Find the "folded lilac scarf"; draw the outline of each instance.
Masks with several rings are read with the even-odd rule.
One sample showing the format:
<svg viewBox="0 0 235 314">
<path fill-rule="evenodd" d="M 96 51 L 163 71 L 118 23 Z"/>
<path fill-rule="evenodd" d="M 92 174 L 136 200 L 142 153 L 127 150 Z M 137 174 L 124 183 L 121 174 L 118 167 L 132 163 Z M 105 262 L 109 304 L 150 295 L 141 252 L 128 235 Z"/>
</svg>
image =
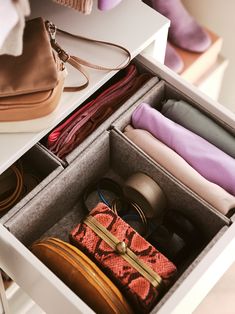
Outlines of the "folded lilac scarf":
<svg viewBox="0 0 235 314">
<path fill-rule="evenodd" d="M 231 157 L 204 139 L 181 126 L 165 117 L 155 109 L 144 103 L 142 103 L 134 112 L 132 115 L 132 125 L 136 128 L 143 129 L 148 131 L 162 142 L 179 154 L 182 157 L 197 171 L 208 180 L 220 186 L 233 195 L 235 195 L 235 160 Z"/>
</svg>

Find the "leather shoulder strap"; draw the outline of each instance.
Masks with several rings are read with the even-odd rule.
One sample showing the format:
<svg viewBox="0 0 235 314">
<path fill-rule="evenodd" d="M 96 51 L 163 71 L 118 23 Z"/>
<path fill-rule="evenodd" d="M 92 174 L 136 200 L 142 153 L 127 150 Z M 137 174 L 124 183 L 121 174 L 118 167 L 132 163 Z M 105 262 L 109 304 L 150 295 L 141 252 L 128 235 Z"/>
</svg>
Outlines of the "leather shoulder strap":
<svg viewBox="0 0 235 314">
<path fill-rule="evenodd" d="M 63 62 L 67 62 L 81 72 L 85 79 L 85 83 L 79 86 L 73 87 L 67 87 L 63 90 L 68 91 L 78 91 L 83 89 L 87 87 L 89 83 L 89 77 L 85 70 L 83 66 L 99 70 L 119 70 L 124 68 L 130 63 L 131 59 L 131 53 L 124 47 L 120 45 L 113 43 L 89 38 L 78 35 L 73 34 L 58 28 L 52 23 L 46 20 L 46 27 L 50 36 L 51 46 L 52 44 L 53 49 L 57 52 L 59 57 Z M 72 37 L 76 39 L 83 40 L 88 42 L 111 46 L 122 51 L 126 56 L 125 62 L 121 65 L 116 67 L 108 67 L 95 64 L 89 62 L 77 56 L 73 56 L 68 54 L 56 41 L 55 36 L 57 31 L 65 35 Z"/>
</svg>

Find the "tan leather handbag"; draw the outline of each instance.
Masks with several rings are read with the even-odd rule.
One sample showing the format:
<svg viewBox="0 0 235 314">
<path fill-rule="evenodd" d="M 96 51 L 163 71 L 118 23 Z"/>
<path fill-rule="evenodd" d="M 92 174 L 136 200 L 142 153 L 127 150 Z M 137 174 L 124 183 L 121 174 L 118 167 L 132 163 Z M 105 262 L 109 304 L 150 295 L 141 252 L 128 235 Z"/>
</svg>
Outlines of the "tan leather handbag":
<svg viewBox="0 0 235 314">
<path fill-rule="evenodd" d="M 33 119 L 45 116 L 51 113 L 56 107 L 59 101 L 63 89 L 65 74 L 63 62 L 54 54 L 50 43 L 50 39 L 44 23 L 42 19 L 38 18 L 27 22 L 24 34 L 24 45 L 23 54 L 18 57 L 7 55 L 0 56 L 0 122 L 17 121 Z"/>
<path fill-rule="evenodd" d="M 89 78 L 84 69 L 84 66 L 100 70 L 118 70 L 127 66 L 131 59 L 131 55 L 127 49 L 116 44 L 103 41 L 95 40 L 72 34 L 56 28 L 54 24 L 48 21 L 44 22 L 42 18 L 37 18 L 27 22 L 24 34 L 24 45 L 23 54 L 17 57 L 6 55 L 0 56 L 0 122 L 25 121 L 43 117 L 49 115 L 57 107 L 63 90 L 68 91 L 78 91 L 87 87 L 89 83 Z M 116 67 L 106 67 L 93 64 L 76 56 L 69 55 L 56 41 L 55 35 L 57 31 L 74 38 L 111 46 L 120 50 L 125 54 L 125 61 L 123 65 Z M 64 89 L 65 67 L 66 61 L 74 67 L 84 76 L 85 81 L 82 85 L 75 87 L 68 87 Z"/>
</svg>

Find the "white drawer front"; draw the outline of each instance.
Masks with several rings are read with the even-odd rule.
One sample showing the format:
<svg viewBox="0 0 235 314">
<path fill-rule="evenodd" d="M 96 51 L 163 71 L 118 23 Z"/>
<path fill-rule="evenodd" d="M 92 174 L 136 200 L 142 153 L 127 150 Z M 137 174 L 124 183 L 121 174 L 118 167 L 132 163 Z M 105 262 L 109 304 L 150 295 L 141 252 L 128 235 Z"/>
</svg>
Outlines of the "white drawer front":
<svg viewBox="0 0 235 314">
<path fill-rule="evenodd" d="M 95 313 L 80 299 L 57 277 L 42 263 L 20 242 L 4 227 L 0 224 L 0 248 L 1 252 L 0 257 L 0 266 L 12 279 L 16 281 L 19 286 L 47 313 L 55 314 L 56 313 L 61 314 L 68 313 L 72 314 L 83 313 Z"/>
<path fill-rule="evenodd" d="M 234 262 L 235 260 L 235 225 L 233 224 L 215 244 L 202 260 L 181 285 L 162 307 L 158 313 L 165 314 L 171 313 L 173 314 L 192 313 L 201 302 L 216 283 Z"/>
</svg>

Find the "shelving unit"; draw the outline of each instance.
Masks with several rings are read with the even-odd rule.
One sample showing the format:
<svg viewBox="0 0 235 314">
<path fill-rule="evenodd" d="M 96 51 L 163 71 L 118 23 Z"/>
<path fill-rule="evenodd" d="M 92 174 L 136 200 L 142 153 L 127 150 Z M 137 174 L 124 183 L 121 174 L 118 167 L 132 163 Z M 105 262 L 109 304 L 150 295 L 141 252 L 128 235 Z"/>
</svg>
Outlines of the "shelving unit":
<svg viewBox="0 0 235 314">
<path fill-rule="evenodd" d="M 46 314 L 38 305 L 34 303 L 32 299 L 30 299 L 28 295 L 15 283 L 12 283 L 6 292 L 6 296 L 8 301 L 8 305 L 10 313 L 19 314 Z M 3 313 L 3 310 L 0 303 L 0 313 Z M 7 314 L 9 313 L 5 313 L 3 314 Z"/>
<path fill-rule="evenodd" d="M 133 57 L 140 55 L 136 58 L 163 80 L 170 84 L 214 116 L 218 118 L 233 129 L 235 128 L 235 115 L 231 114 L 220 105 L 210 99 L 190 84 L 185 82 L 181 78 L 161 64 L 164 58 L 169 21 L 165 18 L 138 0 L 123 0 L 121 4 L 111 11 L 107 12 L 101 12 L 95 9 L 90 16 L 86 16 L 60 6 L 49 0 L 31 0 L 32 17 L 41 16 L 52 21 L 60 27 L 71 32 L 98 39 L 115 42 L 129 49 Z M 47 313 L 66 313 L 73 314 L 84 313 L 88 314 L 94 312 L 78 297 L 53 273 L 30 252 L 27 247 L 2 225 L 0 223 L 0 265 L 31 298 Z M 215 283 L 235 260 L 235 227 L 232 223 L 226 230 L 222 230 L 220 238 L 212 243 L 208 251 L 202 252 L 200 260 L 194 264 L 188 274 L 176 288 L 163 305 L 159 304 L 158 313 L 167 314 L 172 313 L 179 314 L 192 312 L 205 296 Z M 55 115 L 50 127 L 45 130 L 33 133 L 5 134 L 0 135 L 1 152 L 0 157 L 0 174 L 20 157 L 56 125 L 84 102 L 87 98 L 116 73 L 115 71 L 109 72 L 101 72 L 93 70 L 88 70 L 90 77 L 90 85 L 84 90 L 77 93 L 64 93 L 58 110 Z M 62 37 L 57 40 L 72 53 L 97 64 L 102 64 L 107 61 L 109 65 L 119 65 L 122 61 L 118 53 L 96 46 L 89 47 L 85 42 L 77 42 L 69 38 Z M 30 314 L 41 312 L 34 302 L 28 300 L 24 293 L 20 294 L 18 286 L 14 284 L 11 289 L 6 292 L 9 299 L 18 297 L 23 309 L 29 310 Z M 69 70 L 69 75 L 65 85 L 78 84 L 80 79 L 78 72 Z"/>
<path fill-rule="evenodd" d="M 151 44 L 155 59 L 163 63 L 165 53 L 166 41 L 169 24 L 169 20 L 147 6 L 141 1 L 126 0 L 121 2 L 117 7 L 110 11 L 106 12 L 99 11 L 94 1 L 94 9 L 91 15 L 85 16 L 71 9 L 63 7 L 49 0 L 31 1 L 32 18 L 40 16 L 53 22 L 59 27 L 72 33 L 78 34 L 92 38 L 113 42 L 124 46 L 130 51 L 133 58 L 137 55 L 145 48 Z M 80 92 L 68 93 L 63 94 L 59 107 L 50 124 L 50 127 L 41 131 L 33 133 L 24 133 L 0 134 L 0 144 L 1 148 L 0 161 L 0 174 L 4 171 L 36 143 L 55 126 L 79 106 L 93 93 L 116 73 L 116 71 L 107 72 L 87 69 L 90 79 L 90 83 L 88 87 Z M 68 38 L 58 36 L 58 42 L 72 54 L 77 55 L 96 64 L 104 64 L 105 59 L 108 65 L 117 66 L 123 62 L 123 57 L 119 52 L 95 45 L 88 44 L 84 42 Z M 69 73 L 66 85 L 80 84 L 82 78 L 76 70 L 71 71 L 69 67 Z"/>
<path fill-rule="evenodd" d="M 156 61 L 163 63 L 164 59 L 168 29 L 171 22 L 147 6 L 141 0 L 124 0 L 113 10 L 106 12 L 102 12 L 96 9 L 97 5 L 94 0 L 94 8 L 91 15 L 85 16 L 71 9 L 60 6 L 50 0 L 31 0 L 31 18 L 40 16 L 53 22 L 59 27 L 72 33 L 92 38 L 113 42 L 122 45 L 130 51 L 133 59 L 147 47 L 151 47 L 151 53 Z M 49 128 L 33 133 L 18 133 L 0 134 L 0 144 L 2 148 L 0 156 L 0 174 L 18 159 L 60 122 L 74 110 L 80 106 L 85 100 L 114 75 L 117 71 L 99 71 L 87 69 L 90 79 L 90 83 L 88 87 L 80 92 L 64 93 L 60 102 L 58 109 L 53 116 Z M 26 291 L 30 291 L 37 301 L 42 304 L 47 303 L 49 310 L 64 310 L 70 309 L 70 313 L 77 313 L 78 306 L 87 313 L 93 312 L 85 304 L 74 295 L 54 305 L 48 305 L 49 300 L 38 295 L 38 291 L 44 287 L 45 279 L 42 273 L 40 278 L 33 277 L 34 284 L 21 277 L 20 267 L 26 267 L 31 275 L 33 270 L 30 265 L 25 265 L 19 260 L 13 267 L 14 259 L 9 264 L 9 272 L 17 283 Z M 94 45 L 90 45 L 82 41 L 78 41 L 58 35 L 57 40 L 68 52 L 97 64 L 104 65 L 104 59 L 107 65 L 115 67 L 123 62 L 123 57 L 117 51 Z M 10 310 L 22 311 L 26 313 L 43 313 L 15 282 L 7 291 Z M 8 232 L 4 227 L 0 225 L 1 251 L 0 262 L 4 265 L 4 256 L 13 257 L 19 246 L 12 249 L 10 243 L 5 242 Z M 51 284 L 51 292 L 57 299 L 61 299 L 61 292 L 65 287 L 54 275 L 49 280 Z M 68 67 L 69 74 L 66 80 L 66 86 L 79 85 L 82 79 L 79 72 Z M 54 286 L 58 287 L 55 292 Z"/>
<path fill-rule="evenodd" d="M 221 55 L 220 54 L 217 60 L 217 61 L 210 70 L 205 73 L 195 84 L 199 89 L 212 98 L 218 101 L 221 89 L 221 88 L 223 81 L 225 72 L 228 66 L 229 61 Z"/>
</svg>

